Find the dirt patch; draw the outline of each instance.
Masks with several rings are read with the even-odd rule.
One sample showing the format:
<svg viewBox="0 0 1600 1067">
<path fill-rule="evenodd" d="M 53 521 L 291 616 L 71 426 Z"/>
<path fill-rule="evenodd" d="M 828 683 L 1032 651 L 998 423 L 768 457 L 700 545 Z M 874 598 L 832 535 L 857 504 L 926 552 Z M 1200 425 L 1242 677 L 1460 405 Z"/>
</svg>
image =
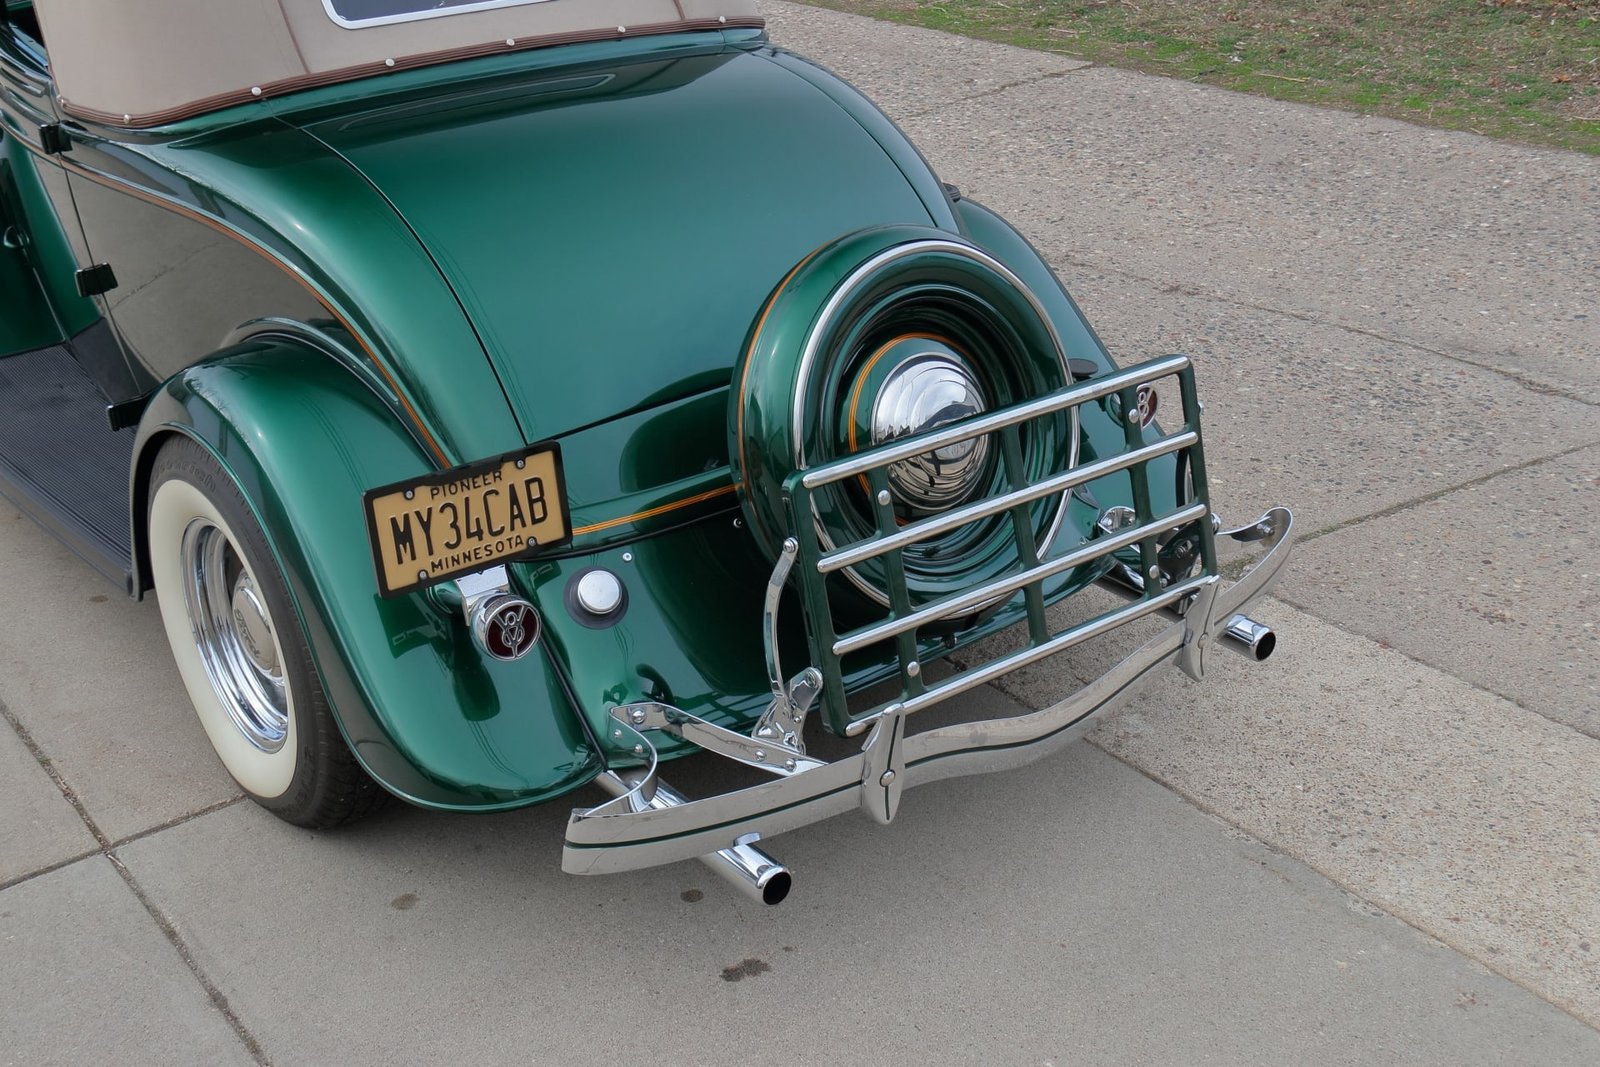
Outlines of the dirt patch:
<svg viewBox="0 0 1600 1067">
<path fill-rule="evenodd" d="M 747 958 L 739 963 L 722 969 L 721 976 L 725 982 L 737 982 L 749 977 L 755 977 L 771 971 L 771 966 L 761 959 L 755 958 Z"/>
</svg>

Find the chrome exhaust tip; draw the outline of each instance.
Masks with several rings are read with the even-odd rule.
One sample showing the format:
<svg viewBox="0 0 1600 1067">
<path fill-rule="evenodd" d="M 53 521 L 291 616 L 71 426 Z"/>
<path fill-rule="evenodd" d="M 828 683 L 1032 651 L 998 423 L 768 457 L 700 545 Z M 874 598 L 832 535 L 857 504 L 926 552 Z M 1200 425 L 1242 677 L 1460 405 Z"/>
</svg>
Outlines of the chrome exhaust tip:
<svg viewBox="0 0 1600 1067">
<path fill-rule="evenodd" d="M 728 848 L 698 858 L 711 869 L 727 880 L 747 896 L 769 906 L 777 905 L 786 898 L 792 886 L 792 874 L 786 867 L 753 844 L 759 835 L 749 835 Z"/>
<path fill-rule="evenodd" d="M 1219 638 L 1219 643 L 1255 662 L 1265 661 L 1274 653 L 1276 646 L 1276 633 L 1268 626 L 1241 614 L 1235 614 L 1228 621 Z M 1138 573 L 1123 565 L 1119 565 L 1106 574 L 1099 582 L 1100 586 L 1128 600 L 1135 600 L 1143 595 L 1144 585 Z M 1162 613 L 1174 619 L 1184 617 L 1169 608 Z"/>
<path fill-rule="evenodd" d="M 1265 661 L 1275 652 L 1276 636 L 1271 628 L 1242 614 L 1235 614 L 1228 622 L 1224 630 L 1222 644 L 1234 651 L 1256 662 Z"/>
<path fill-rule="evenodd" d="M 749 834 L 737 839 L 731 846 L 697 857 L 701 862 L 750 898 L 769 906 L 777 905 L 786 898 L 792 887 L 792 874 L 787 867 L 756 846 L 760 834 Z M 645 804 L 648 808 L 662 809 L 687 803 L 686 798 L 657 778 L 652 796 Z M 604 772 L 594 782 L 614 796 L 626 795 L 635 784 L 615 772 Z"/>
</svg>

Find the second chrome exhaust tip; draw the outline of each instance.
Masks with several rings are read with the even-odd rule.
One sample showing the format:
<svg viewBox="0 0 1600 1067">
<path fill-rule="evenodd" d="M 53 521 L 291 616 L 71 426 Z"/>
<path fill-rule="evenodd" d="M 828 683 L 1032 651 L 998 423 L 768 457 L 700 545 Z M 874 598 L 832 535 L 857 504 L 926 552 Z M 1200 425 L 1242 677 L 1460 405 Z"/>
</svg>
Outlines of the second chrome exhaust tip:
<svg viewBox="0 0 1600 1067">
<path fill-rule="evenodd" d="M 1270 627 L 1241 614 L 1235 614 L 1228 622 L 1224 630 L 1221 643 L 1232 650 L 1256 662 L 1266 661 L 1274 652 L 1276 645 L 1276 634 Z"/>
<path fill-rule="evenodd" d="M 1243 614 L 1235 614 L 1230 618 L 1219 639 L 1220 644 L 1255 662 L 1262 662 L 1272 656 L 1276 648 L 1276 636 L 1272 628 Z M 1142 578 L 1128 567 L 1119 565 L 1103 577 L 1098 584 L 1125 599 L 1134 600 L 1143 594 L 1144 584 Z M 1163 612 L 1169 618 L 1183 618 L 1178 612 L 1168 609 Z"/>
</svg>

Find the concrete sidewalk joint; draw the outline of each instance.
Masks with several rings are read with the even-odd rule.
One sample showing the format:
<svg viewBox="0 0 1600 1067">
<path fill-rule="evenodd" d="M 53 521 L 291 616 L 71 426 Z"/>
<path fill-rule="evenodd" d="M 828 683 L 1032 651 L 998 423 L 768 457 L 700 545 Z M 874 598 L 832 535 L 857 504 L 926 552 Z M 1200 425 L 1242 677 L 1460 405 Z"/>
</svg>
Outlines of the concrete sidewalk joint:
<svg viewBox="0 0 1600 1067">
<path fill-rule="evenodd" d="M 927 108 L 907 111 L 903 116 L 906 120 L 928 117 L 957 106 L 1001 94 L 1010 90 L 1043 82 L 1082 74 L 1097 68 L 1093 63 L 1086 63 L 1069 69 L 1044 72 L 1033 77 L 1019 79 L 970 94 L 939 102 Z"/>
<path fill-rule="evenodd" d="M 1532 393 L 1560 398 L 1591 407 L 1600 407 L 1600 398 L 1517 373 L 1500 363 L 1490 362 L 1493 353 L 1462 348 L 1454 352 L 1429 346 L 1415 340 L 1394 336 L 1350 323 L 1332 321 L 1306 312 L 1248 301 L 1218 291 L 1147 276 L 1124 269 L 1086 262 L 1067 255 L 1059 257 L 1056 273 L 1061 275 L 1063 266 L 1122 276 L 1162 291 L 1207 302 L 1281 316 L 1316 326 L 1350 333 L 1400 347 L 1404 347 L 1486 371 L 1501 377 Z M 1484 358 L 1475 360 L 1461 352 L 1469 352 Z M 1050 74 L 1042 77 L 1058 77 L 1062 74 Z M 1016 84 L 1029 84 L 1042 78 Z"/>
<path fill-rule="evenodd" d="M 1481 951 L 1479 946 L 1466 939 L 1447 939 L 1424 922 L 1386 904 L 1374 901 L 1363 892 L 1371 889 L 1353 882 L 1345 871 L 1297 854 L 1261 834 L 1259 829 L 1246 824 L 1224 806 L 1210 802 L 1205 796 L 1141 764 L 1118 750 L 1108 738 L 1092 734 L 1085 739 L 1093 747 L 1162 788 L 1169 790 L 1201 812 L 1236 833 L 1259 845 L 1274 855 L 1285 856 L 1304 864 L 1342 890 L 1363 910 L 1401 923 L 1425 939 L 1466 956 L 1485 970 L 1526 991 L 1580 1023 L 1593 1029 L 1595 1024 L 1571 1004 L 1550 996 L 1548 991 L 1522 978 L 1513 970 L 1497 965 L 1493 957 Z M 1430 664 L 1407 657 L 1419 666 L 1435 671 Z M 1592 740 L 1580 734 L 1583 741 Z"/>
<path fill-rule="evenodd" d="M 230 806 L 242 798 L 235 797 L 159 826 L 150 828 L 114 842 L 98 826 L 72 788 L 25 727 L 0 699 L 0 717 L 5 720 L 79 817 L 100 848 L 13 880 L 1 887 L 0 891 L 96 855 L 103 855 L 161 931 L 216 1010 L 221 1014 L 254 1061 L 262 1067 L 270 1065 L 259 1042 L 245 1025 L 222 992 L 201 969 L 176 926 L 144 890 L 116 853 L 116 848 L 213 811 Z"/>
<path fill-rule="evenodd" d="M 60 859 L 16 877 L 0 882 L 0 892 L 71 866 L 81 861 L 104 853 L 104 849 L 96 848 Z"/>
<path fill-rule="evenodd" d="M 1497 479 L 1550 463 L 1600 445 L 1598 439 L 1585 442 L 1548 454 L 1503 467 L 1483 474 L 1368 513 L 1331 523 L 1314 530 L 1296 535 L 1296 544 L 1304 545 L 1333 534 L 1409 511 L 1465 490 L 1489 483 Z M 1253 565 L 1261 554 L 1258 550 L 1250 549 L 1228 560 L 1221 568 L 1222 578 L 1234 581 Z M 1275 597 L 1299 609 L 1321 618 L 1315 609 L 1279 592 L 1274 592 Z"/>
<path fill-rule="evenodd" d="M 1349 528 L 1385 518 L 1416 508 L 1466 489 L 1485 484 L 1500 478 L 1549 463 L 1600 445 L 1600 438 L 1562 449 L 1553 453 L 1506 466 L 1450 486 L 1442 488 L 1373 512 L 1330 524 L 1311 532 L 1299 535 L 1298 542 L 1303 544 Z"/>
</svg>

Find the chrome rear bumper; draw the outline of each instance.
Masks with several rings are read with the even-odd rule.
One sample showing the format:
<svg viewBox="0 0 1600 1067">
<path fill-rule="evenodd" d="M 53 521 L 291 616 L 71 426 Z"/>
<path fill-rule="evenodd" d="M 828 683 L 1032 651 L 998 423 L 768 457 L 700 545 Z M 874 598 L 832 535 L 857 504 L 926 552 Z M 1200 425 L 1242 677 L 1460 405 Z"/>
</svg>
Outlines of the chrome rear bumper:
<svg viewBox="0 0 1600 1067">
<path fill-rule="evenodd" d="M 967 672 L 940 689 L 950 694 L 974 687 L 1140 617 L 1163 611 L 1176 615 L 1172 623 L 1093 682 L 1049 708 L 1013 717 L 950 725 L 906 736 L 906 717 L 916 709 L 893 703 L 863 726 L 867 736 L 860 753 L 827 764 L 809 757 L 793 735 L 738 735 L 663 704 L 633 705 L 613 709 L 614 738 L 649 761 L 641 770 L 614 772 L 627 791 L 598 807 L 572 811 L 561 864 L 567 873 L 603 875 L 717 853 L 858 808 L 883 824 L 893 819 L 904 789 L 945 778 L 1015 768 L 1050 754 L 1083 734 L 1099 716 L 1119 706 L 1155 671 L 1174 663 L 1197 679 L 1204 675 L 1208 651 L 1219 643 L 1247 644 L 1254 659 L 1271 650 L 1271 632 L 1248 617 L 1247 608 L 1270 589 L 1291 549 L 1294 522 L 1288 509 L 1274 508 L 1253 524 L 1225 534 L 1266 550 L 1250 569 L 1225 589 L 1216 575 L 1201 575 L 1061 633 L 1048 642 Z M 778 775 L 772 782 L 700 800 L 659 800 L 654 750 L 643 731 L 657 729 L 698 742 L 702 747 Z"/>
</svg>

